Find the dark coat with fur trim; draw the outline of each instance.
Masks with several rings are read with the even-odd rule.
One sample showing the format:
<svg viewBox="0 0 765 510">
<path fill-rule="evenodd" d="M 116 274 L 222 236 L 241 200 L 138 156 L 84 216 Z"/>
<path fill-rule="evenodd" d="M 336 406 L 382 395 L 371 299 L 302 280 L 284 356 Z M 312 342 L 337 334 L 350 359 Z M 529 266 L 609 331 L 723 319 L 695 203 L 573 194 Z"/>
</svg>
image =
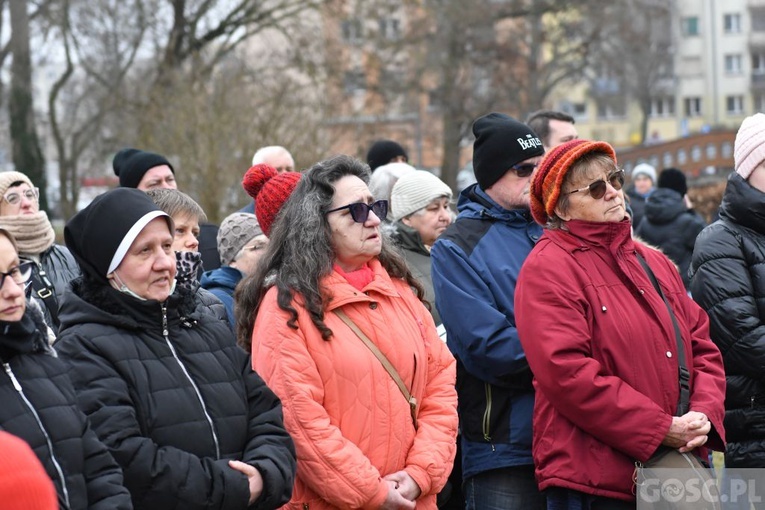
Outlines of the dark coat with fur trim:
<svg viewBox="0 0 765 510">
<path fill-rule="evenodd" d="M 290 499 L 296 464 L 294 446 L 283 425 L 281 402 L 251 368 L 249 356 L 238 347 L 227 325 L 200 306 L 197 294 L 181 287 L 164 303 L 137 300 L 102 284 L 82 279 L 74 281 L 61 306 L 61 335 L 55 347 L 72 368 L 71 372 L 81 407 L 91 419 L 94 428 L 122 467 L 136 509 L 247 509 L 250 488 L 246 476 L 228 466 L 228 459 L 241 460 L 257 468 L 264 479 L 264 492 L 251 508 L 270 509 L 279 507 Z"/>
<path fill-rule="evenodd" d="M 77 406 L 75 393 L 65 365 L 48 346 L 44 323 L 40 313 L 28 307 L 23 320 L 18 323 L 0 323 L 0 361 L 3 365 L 3 373 L 0 378 L 0 428 L 25 440 L 32 448 L 55 485 L 59 500 L 73 510 L 97 510 L 132 509 L 130 495 L 124 486 L 120 468 L 91 429 L 84 415 Z"/>
<path fill-rule="evenodd" d="M 696 240 L 691 267 L 691 291 L 694 299 L 707 311 L 710 321 L 710 336 L 722 352 L 727 381 L 725 426 L 727 433 L 726 466 L 737 468 L 765 467 L 765 379 L 762 374 L 765 363 L 765 194 L 749 185 L 740 175 L 733 173 L 729 178 L 720 209 L 720 219 L 703 230 Z"/>
</svg>

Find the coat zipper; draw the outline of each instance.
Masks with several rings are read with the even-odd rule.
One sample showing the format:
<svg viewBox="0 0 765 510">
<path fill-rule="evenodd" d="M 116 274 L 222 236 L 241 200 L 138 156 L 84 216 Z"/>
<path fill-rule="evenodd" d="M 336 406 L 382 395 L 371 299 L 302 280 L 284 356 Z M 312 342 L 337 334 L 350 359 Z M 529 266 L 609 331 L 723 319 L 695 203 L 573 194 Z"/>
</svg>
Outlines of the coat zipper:
<svg viewBox="0 0 765 510">
<path fill-rule="evenodd" d="M 64 500 L 67 508 L 70 507 L 69 495 L 66 482 L 63 471 L 55 455 L 51 439 L 40 418 L 35 408 L 27 398 L 20 383 L 15 376 L 8 362 L 4 362 L 3 366 L 15 389 L 22 400 L 32 413 L 45 439 L 51 455 L 51 460 L 61 481 Z"/>
<path fill-rule="evenodd" d="M 483 434 L 484 440 L 492 444 L 492 451 L 496 451 L 495 450 L 490 433 L 490 422 L 492 402 L 492 398 L 491 385 L 488 383 L 484 383 L 485 387 L 486 405 L 485 411 L 483 416 L 482 427 Z"/>
<path fill-rule="evenodd" d="M 221 456 L 219 442 L 212 419 L 208 412 L 206 405 L 202 397 L 201 392 L 177 354 L 177 353 L 169 338 L 169 334 L 166 304 L 162 303 L 162 314 L 163 336 L 175 359 L 178 364 L 191 384 L 195 392 L 204 414 L 209 424 L 216 451 L 216 460 L 220 460 Z"/>
</svg>

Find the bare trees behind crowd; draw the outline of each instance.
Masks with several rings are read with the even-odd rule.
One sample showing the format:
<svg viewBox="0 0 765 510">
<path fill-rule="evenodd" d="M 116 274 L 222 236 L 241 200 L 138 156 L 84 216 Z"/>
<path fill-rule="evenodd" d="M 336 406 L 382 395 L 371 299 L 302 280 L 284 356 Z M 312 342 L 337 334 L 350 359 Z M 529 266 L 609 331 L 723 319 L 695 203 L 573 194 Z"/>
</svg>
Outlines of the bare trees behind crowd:
<svg viewBox="0 0 765 510">
<path fill-rule="evenodd" d="M 544 105 L 554 87 L 598 78 L 607 73 L 627 79 L 631 60 L 646 63 L 646 51 L 668 56 L 667 46 L 650 33 L 648 25 L 626 23 L 647 12 L 654 19 L 671 19 L 671 3 L 640 0 L 625 2 L 544 0 L 37 0 L 0 0 L 0 100 L 9 132 L 0 131 L 0 145 L 8 147 L 16 169 L 29 175 L 44 191 L 46 163 L 58 167 L 59 189 L 50 196 L 57 212 L 66 219 L 76 211 L 82 177 L 109 176 L 113 152 L 128 144 L 162 153 L 173 161 L 181 188 L 196 198 L 214 222 L 243 204 L 246 199 L 238 184 L 256 148 L 272 143 L 287 146 L 301 169 L 326 156 L 336 144 L 326 127 L 343 112 L 358 116 L 394 110 L 427 112 L 438 122 L 420 122 L 415 137 L 430 137 L 440 149 L 441 178 L 454 185 L 461 147 L 468 142 L 471 120 L 493 108 L 520 116 Z M 363 69 L 367 99 L 351 108 L 342 88 L 351 64 Z M 343 57 L 333 44 L 343 44 L 348 21 L 359 19 L 367 29 L 355 55 Z M 380 21 L 390 12 L 398 21 L 394 32 Z M 366 148 L 364 139 L 355 145 L 359 157 Z"/>
</svg>

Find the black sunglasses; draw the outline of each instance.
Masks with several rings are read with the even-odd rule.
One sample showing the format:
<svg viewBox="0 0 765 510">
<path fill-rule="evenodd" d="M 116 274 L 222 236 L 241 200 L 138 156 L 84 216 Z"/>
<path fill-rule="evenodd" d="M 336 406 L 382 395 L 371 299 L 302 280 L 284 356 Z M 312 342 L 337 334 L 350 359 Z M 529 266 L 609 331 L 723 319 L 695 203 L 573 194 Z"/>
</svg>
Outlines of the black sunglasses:
<svg viewBox="0 0 765 510">
<path fill-rule="evenodd" d="M 518 177 L 524 178 L 530 176 L 536 168 L 537 164 L 526 163 L 528 164 L 520 164 L 514 165 L 510 168 L 515 171 Z"/>
<path fill-rule="evenodd" d="M 16 284 L 21 285 L 25 284 L 31 276 L 34 266 L 34 262 L 24 262 L 12 268 L 7 272 L 0 272 L 0 288 L 2 288 L 6 280 L 6 277 L 10 277 Z"/>
<path fill-rule="evenodd" d="M 605 194 L 607 189 L 607 182 L 617 191 L 622 189 L 625 179 L 623 170 L 616 170 L 608 175 L 606 179 L 601 179 L 593 182 L 587 186 L 567 192 L 567 194 L 571 194 L 587 190 L 592 198 L 597 200 L 602 198 Z"/>
<path fill-rule="evenodd" d="M 359 223 L 364 223 L 367 221 L 370 210 L 382 221 L 386 218 L 388 210 L 388 200 L 378 200 L 371 204 L 360 202 L 353 203 L 328 211 L 327 214 L 345 209 L 349 209 L 353 221 Z"/>
</svg>

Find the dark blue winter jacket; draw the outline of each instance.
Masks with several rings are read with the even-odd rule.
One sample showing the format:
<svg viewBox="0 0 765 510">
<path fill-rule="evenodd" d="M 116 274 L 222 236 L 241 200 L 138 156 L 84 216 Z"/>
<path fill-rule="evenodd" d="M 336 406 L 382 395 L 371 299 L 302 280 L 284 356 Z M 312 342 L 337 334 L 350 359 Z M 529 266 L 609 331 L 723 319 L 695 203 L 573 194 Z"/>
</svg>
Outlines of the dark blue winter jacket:
<svg viewBox="0 0 765 510">
<path fill-rule="evenodd" d="M 235 329 L 234 304 L 233 298 L 235 287 L 243 277 L 243 273 L 237 269 L 227 266 L 223 266 L 218 268 L 204 273 L 200 282 L 201 287 L 207 290 L 218 298 L 224 305 L 226 309 L 228 319 L 232 329 Z"/>
</svg>

